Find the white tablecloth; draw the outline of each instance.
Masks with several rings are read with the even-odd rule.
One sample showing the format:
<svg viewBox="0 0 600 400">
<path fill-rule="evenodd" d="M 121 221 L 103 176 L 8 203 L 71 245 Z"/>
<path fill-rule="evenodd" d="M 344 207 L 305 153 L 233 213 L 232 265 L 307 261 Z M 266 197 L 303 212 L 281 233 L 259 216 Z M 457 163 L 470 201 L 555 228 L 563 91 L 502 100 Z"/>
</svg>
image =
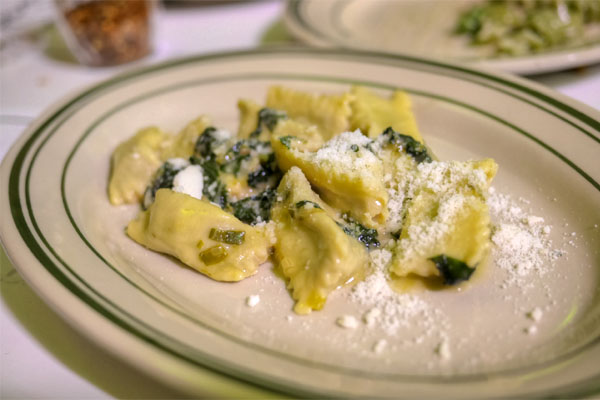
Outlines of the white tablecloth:
<svg viewBox="0 0 600 400">
<path fill-rule="evenodd" d="M 0 55 L 0 159 L 4 156 L 13 142 L 23 131 L 31 120 L 48 106 L 73 91 L 127 69 L 169 58 L 184 55 L 255 47 L 264 43 L 284 39 L 281 35 L 281 16 L 284 4 L 278 1 L 258 1 L 245 3 L 236 2 L 201 6 L 186 4 L 161 10 L 158 17 L 156 49 L 153 55 L 142 61 L 122 67 L 104 68 L 88 68 L 64 59 L 54 30 L 46 26 L 38 29 L 35 35 L 9 37 Z M 23 281 L 0 250 L 1 263 L 0 330 L 0 398 L 7 399 L 21 398 L 93 399 L 100 398 L 181 398 L 181 394 L 151 379 L 94 344 L 64 323 Z M 538 76 L 533 79 L 600 110 L 600 65 L 575 70 Z M 37 0 L 38 10 L 51 9 L 49 3 Z"/>
</svg>

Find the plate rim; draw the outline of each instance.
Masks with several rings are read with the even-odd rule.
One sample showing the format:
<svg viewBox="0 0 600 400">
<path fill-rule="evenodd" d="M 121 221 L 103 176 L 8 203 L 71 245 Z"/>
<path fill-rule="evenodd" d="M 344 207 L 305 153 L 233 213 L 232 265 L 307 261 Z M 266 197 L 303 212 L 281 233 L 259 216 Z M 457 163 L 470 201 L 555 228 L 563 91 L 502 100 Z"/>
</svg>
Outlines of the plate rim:
<svg viewBox="0 0 600 400">
<path fill-rule="evenodd" d="M 218 59 L 222 59 L 234 56 L 248 56 L 277 53 L 288 54 L 291 52 L 297 54 L 307 52 L 314 55 L 316 53 L 331 53 L 331 50 L 300 49 L 294 48 L 292 49 L 266 49 L 205 54 L 205 55 L 185 57 L 179 59 L 171 60 L 158 64 L 136 69 L 114 77 L 81 90 L 56 103 L 47 109 L 26 131 L 7 155 L 2 164 L 2 170 L 4 175 L 8 169 L 12 180 L 12 173 L 16 163 L 16 156 L 23 151 L 25 143 L 33 138 L 36 131 L 43 130 L 44 126 L 51 122 L 52 118 L 65 109 L 76 103 L 90 93 L 99 89 L 113 85 L 118 82 L 161 69 L 167 69 L 185 63 L 194 63 L 213 58 Z M 3 224 L 2 231 L 2 241 L 7 251 L 7 254 L 13 262 L 14 266 L 24 275 L 29 284 L 40 290 L 36 290 L 48 302 L 52 304 L 55 302 L 48 293 L 40 293 L 40 291 L 44 292 L 44 289 L 38 287 L 38 283 L 30 276 L 25 272 L 26 268 L 13 261 L 17 258 L 13 257 L 14 253 L 7 244 L 7 229 L 6 224 Z M 338 56 L 342 54 L 358 57 L 362 62 L 371 57 L 390 57 L 390 55 L 384 55 L 379 53 L 367 52 L 347 51 L 339 50 L 335 52 Z M 577 104 L 577 102 L 565 96 L 564 99 L 568 100 L 577 108 L 581 108 L 582 104 Z M 55 304 L 57 310 L 62 315 L 68 314 L 59 304 Z M 409 57 L 409 61 L 413 61 L 432 62 L 421 58 L 413 57 Z M 536 86 L 530 83 L 523 80 L 524 85 L 530 90 Z M 442 63 L 438 66 L 454 68 L 457 67 L 449 63 Z M 478 70 L 462 67 L 458 68 L 472 73 Z M 34 267 L 35 269 L 41 267 L 45 270 L 47 268 L 41 264 Z M 512 77 L 506 77 L 513 82 L 519 80 Z M 24 239 L 22 244 L 26 246 L 30 249 L 29 245 Z M 228 375 L 223 371 L 217 371 L 221 375 Z M 68 319 L 78 325 L 73 319 L 66 315 Z M 229 377 L 232 379 L 239 381 L 239 377 Z M 597 126 L 600 127 L 600 122 L 592 120 L 592 122 L 596 122 Z M 16 185 L 18 193 L 19 180 L 17 179 Z M 594 136 L 589 136 L 595 138 L 600 144 L 600 139 Z M 70 295 L 76 296 L 65 288 L 64 288 Z M 268 386 L 267 390 L 273 390 L 273 386 Z M 255 386 L 255 383 L 245 383 L 249 385 Z M 500 74 L 494 73 L 497 79 Z M 595 394 L 600 388 L 600 387 L 594 390 Z M 22 235 L 18 239 L 23 239 Z M 394 56 L 393 59 L 399 59 Z"/>
<path fill-rule="evenodd" d="M 600 39 L 574 48 L 563 48 L 541 53 L 522 56 L 508 57 L 461 59 L 452 59 L 453 62 L 460 63 L 482 68 L 488 68 L 521 75 L 538 75 L 551 72 L 556 72 L 578 67 L 583 67 L 600 63 Z M 309 45 L 325 48 L 341 48 L 360 51 L 369 50 L 363 47 L 348 44 L 325 35 L 302 16 L 301 7 L 307 7 L 314 4 L 323 4 L 321 0 L 288 0 L 284 11 L 283 20 L 285 25 L 294 37 Z M 372 49 L 374 50 L 399 55 L 409 55 L 426 58 L 427 56 L 412 51 L 400 52 L 387 51 L 383 49 Z M 358 0 L 334 0 L 340 4 L 347 4 Z"/>
</svg>

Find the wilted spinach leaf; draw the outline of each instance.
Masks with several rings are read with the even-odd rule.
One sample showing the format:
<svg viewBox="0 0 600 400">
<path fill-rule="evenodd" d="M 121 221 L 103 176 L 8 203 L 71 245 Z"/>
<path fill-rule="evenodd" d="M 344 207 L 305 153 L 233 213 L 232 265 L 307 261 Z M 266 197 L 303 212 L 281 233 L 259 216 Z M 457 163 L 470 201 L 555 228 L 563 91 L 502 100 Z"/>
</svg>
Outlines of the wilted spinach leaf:
<svg viewBox="0 0 600 400">
<path fill-rule="evenodd" d="M 390 144 L 395 145 L 403 149 L 408 154 L 414 158 L 417 163 L 426 162 L 432 162 L 432 157 L 428 154 L 426 146 L 416 140 L 411 136 L 402 134 L 395 131 L 389 126 L 382 134 Z"/>
<path fill-rule="evenodd" d="M 268 189 L 255 196 L 248 197 L 231 204 L 232 209 L 235 216 L 242 221 L 249 224 L 255 224 L 259 222 L 270 220 L 270 211 L 276 196 L 276 193 L 274 189 Z"/>
<path fill-rule="evenodd" d="M 261 134 L 263 130 L 263 126 L 272 131 L 280 120 L 287 118 L 287 114 L 283 111 L 266 108 L 262 108 L 258 114 L 258 121 L 256 129 L 250 134 L 249 138 L 257 138 Z"/>
<path fill-rule="evenodd" d="M 309 204 L 318 209 L 323 209 L 317 203 L 312 201 L 306 200 L 301 200 L 295 204 L 296 208 L 301 208 Z"/>
<path fill-rule="evenodd" d="M 274 185 L 278 184 L 281 178 L 281 171 L 280 171 L 276 161 L 275 154 L 271 152 L 271 153 L 260 156 L 260 165 L 258 169 L 248 174 L 248 186 L 255 188 L 261 183 L 267 182 L 272 176 L 275 180 Z"/>
<path fill-rule="evenodd" d="M 165 162 L 158 170 L 156 174 L 155 178 L 151 184 L 146 188 L 144 195 L 143 208 L 146 209 L 154 201 L 156 192 L 162 188 L 172 188 L 175 175 L 183 168 L 178 168 L 169 162 Z"/>
<path fill-rule="evenodd" d="M 354 219 L 347 212 L 342 214 L 342 218 L 345 222 L 344 224 L 338 223 L 345 233 L 355 238 L 365 245 L 368 249 L 374 247 L 379 247 L 380 243 L 378 239 L 378 233 L 376 229 L 367 228 Z"/>
<path fill-rule="evenodd" d="M 447 285 L 453 285 L 464 280 L 468 280 L 475 270 L 462 261 L 455 259 L 444 254 L 437 256 L 429 259 L 434 262 L 443 279 L 443 283 Z"/>
</svg>

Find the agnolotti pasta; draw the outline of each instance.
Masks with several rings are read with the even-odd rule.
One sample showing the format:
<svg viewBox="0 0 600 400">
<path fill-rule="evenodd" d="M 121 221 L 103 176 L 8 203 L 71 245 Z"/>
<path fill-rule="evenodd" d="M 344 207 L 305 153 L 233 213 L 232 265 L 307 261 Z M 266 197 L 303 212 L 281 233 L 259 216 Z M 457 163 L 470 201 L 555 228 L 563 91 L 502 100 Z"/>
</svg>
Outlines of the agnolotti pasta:
<svg viewBox="0 0 600 400">
<path fill-rule="evenodd" d="M 188 157 L 193 151 L 198 136 L 210 125 L 208 117 L 202 116 L 190 122 L 179 134 L 173 136 L 162 131 L 156 127 L 150 127 L 142 129 L 131 138 L 120 144 L 113 153 L 111 161 L 111 177 L 108 189 L 109 197 L 112 204 L 117 205 L 138 202 L 142 199 L 149 181 L 158 168 L 170 157 Z"/>
<path fill-rule="evenodd" d="M 416 120 L 412 112 L 412 106 L 408 94 L 402 91 L 394 91 L 389 98 L 384 98 L 377 95 L 365 87 L 356 86 L 351 89 L 350 93 L 355 96 L 351 104 L 352 113 L 350 117 L 351 129 L 358 129 L 366 135 L 372 138 L 376 137 L 382 133 L 386 128 L 390 127 L 396 131 L 410 136 L 419 142 L 424 142 L 417 127 Z"/>
<path fill-rule="evenodd" d="M 383 169 L 382 162 L 369 150 L 364 147 L 370 141 L 360 131 L 342 133 L 328 141 L 318 150 L 314 152 L 297 150 L 296 144 L 302 144 L 303 140 L 292 138 L 287 141 L 277 137 L 273 138 L 271 144 L 280 167 L 284 172 L 295 166 L 300 168 L 325 200 L 335 208 L 349 212 L 352 216 L 365 225 L 372 227 L 382 226 L 385 222 L 387 211 L 387 202 L 388 196 L 383 183 Z"/>
<path fill-rule="evenodd" d="M 468 280 L 487 255 L 490 244 L 490 219 L 485 199 L 498 165 L 491 159 L 464 161 L 438 161 L 430 152 L 419 133 L 408 94 L 397 90 L 384 97 L 365 87 L 352 87 L 347 93 L 315 94 L 275 85 L 268 90 L 264 107 L 253 100 L 239 100 L 240 123 L 236 134 L 213 126 L 205 116 L 194 120 L 177 135 L 170 135 L 155 128 L 145 128 L 116 148 L 112 160 L 112 169 L 108 191 L 112 204 L 141 202 L 142 210 L 125 231 L 134 240 L 149 249 L 175 257 L 188 266 L 215 280 L 238 281 L 253 275 L 269 259 L 280 270 L 295 301 L 294 310 L 301 315 L 322 309 L 331 293 L 345 284 L 358 281 L 369 274 L 370 252 L 377 248 L 391 254 L 386 267 L 390 280 L 421 279 L 452 285 Z"/>
<path fill-rule="evenodd" d="M 354 96 L 349 93 L 345 93 L 337 95 L 320 95 L 303 92 L 280 86 L 273 86 L 268 90 L 266 104 L 268 108 L 283 110 L 293 119 L 315 127 L 319 132 L 323 139 L 327 140 L 340 133 L 347 131 L 351 128 L 350 123 L 350 117 L 352 112 L 351 105 Z"/>
<path fill-rule="evenodd" d="M 275 245 L 275 259 L 283 274 L 289 281 L 289 287 L 296 302 L 294 310 L 300 314 L 305 314 L 313 310 L 320 310 L 324 305 L 329 293 L 352 279 L 362 275 L 368 259 L 366 249 L 354 238 L 346 234 L 343 229 L 335 220 L 335 212 L 312 191 L 310 184 L 298 167 L 292 167 L 283 178 L 277 191 L 278 201 L 273 205 L 272 216 L 275 226 L 275 232 L 277 239 Z"/>
<path fill-rule="evenodd" d="M 408 198 L 404 213 L 403 228 L 398 236 L 398 240 L 391 247 L 393 255 L 390 271 L 397 276 L 403 277 L 413 274 L 423 277 L 429 277 L 442 275 L 433 259 L 441 254 L 463 262 L 468 266 L 476 266 L 482 261 L 488 251 L 490 234 L 490 224 L 489 215 L 484 195 L 487 191 L 489 184 L 497 169 L 497 165 L 490 159 L 479 161 L 424 164 L 418 168 L 408 188 Z M 444 277 L 445 280 L 453 281 L 453 277 Z"/>
<path fill-rule="evenodd" d="M 146 210 L 141 212 L 127 227 L 127 234 L 139 243 L 153 250 L 175 256 L 187 265 L 212 278 L 221 281 L 238 281 L 256 273 L 260 264 L 267 261 L 270 244 L 268 239 L 262 231 L 245 224 L 218 206 L 182 193 L 163 188 L 157 191 L 154 203 Z"/>
</svg>

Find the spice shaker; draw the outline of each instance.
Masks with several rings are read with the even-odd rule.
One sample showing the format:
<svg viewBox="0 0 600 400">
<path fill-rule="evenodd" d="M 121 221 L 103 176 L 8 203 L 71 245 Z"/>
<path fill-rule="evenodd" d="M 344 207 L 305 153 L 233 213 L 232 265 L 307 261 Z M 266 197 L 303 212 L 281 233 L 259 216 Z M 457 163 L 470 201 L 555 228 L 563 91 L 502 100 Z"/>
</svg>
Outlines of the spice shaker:
<svg viewBox="0 0 600 400">
<path fill-rule="evenodd" d="M 138 59 L 143 57 L 151 52 L 154 4 L 152 0 L 55 0 L 58 12 L 58 25 L 71 51 L 82 64 L 93 66 L 104 66 L 117 65 Z"/>
</svg>

